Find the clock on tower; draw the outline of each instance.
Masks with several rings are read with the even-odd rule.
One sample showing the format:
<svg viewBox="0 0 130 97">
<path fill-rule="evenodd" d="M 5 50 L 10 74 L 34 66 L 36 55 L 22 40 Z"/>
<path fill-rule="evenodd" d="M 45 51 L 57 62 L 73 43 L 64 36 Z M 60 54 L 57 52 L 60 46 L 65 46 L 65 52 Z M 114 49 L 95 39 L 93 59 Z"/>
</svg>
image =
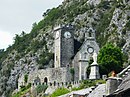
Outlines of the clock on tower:
<svg viewBox="0 0 130 97">
<path fill-rule="evenodd" d="M 87 50 L 89 54 L 92 54 L 94 52 L 94 48 L 92 47 L 88 47 Z"/>
<path fill-rule="evenodd" d="M 67 31 L 64 33 L 64 37 L 67 38 L 71 38 L 71 33 Z"/>
<path fill-rule="evenodd" d="M 61 67 L 65 67 L 69 64 L 67 63 L 70 62 L 71 58 L 74 54 L 74 44 L 73 31 L 73 27 L 69 25 L 64 25 L 66 26 L 60 26 L 55 29 L 54 28 L 55 38 L 55 60 L 54 67 L 57 68 Z"/>
</svg>

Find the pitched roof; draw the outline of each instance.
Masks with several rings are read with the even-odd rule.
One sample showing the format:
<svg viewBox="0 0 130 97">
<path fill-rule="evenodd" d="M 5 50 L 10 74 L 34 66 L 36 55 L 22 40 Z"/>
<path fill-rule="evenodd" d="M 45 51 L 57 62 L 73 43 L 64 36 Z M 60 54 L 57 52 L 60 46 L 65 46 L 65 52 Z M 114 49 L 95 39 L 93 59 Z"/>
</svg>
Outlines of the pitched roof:
<svg viewBox="0 0 130 97">
<path fill-rule="evenodd" d="M 106 94 L 105 87 L 106 89 L 106 84 L 99 84 L 101 85 L 97 86 L 98 87 L 94 89 L 87 97 L 104 97 L 102 96 Z"/>
<path fill-rule="evenodd" d="M 78 91 L 75 91 L 71 94 L 81 95 L 85 95 L 90 93 L 91 90 L 92 92 L 92 88 L 85 88 L 87 89 L 83 89 Z"/>
<path fill-rule="evenodd" d="M 122 92 L 128 90 L 126 89 L 130 89 L 130 73 L 122 82 L 119 86 L 117 91 Z"/>
<path fill-rule="evenodd" d="M 122 82 L 118 87 L 118 88 L 113 94 L 106 96 L 109 97 L 113 97 L 113 95 L 117 95 L 126 91 L 130 89 L 130 73 Z"/>
</svg>

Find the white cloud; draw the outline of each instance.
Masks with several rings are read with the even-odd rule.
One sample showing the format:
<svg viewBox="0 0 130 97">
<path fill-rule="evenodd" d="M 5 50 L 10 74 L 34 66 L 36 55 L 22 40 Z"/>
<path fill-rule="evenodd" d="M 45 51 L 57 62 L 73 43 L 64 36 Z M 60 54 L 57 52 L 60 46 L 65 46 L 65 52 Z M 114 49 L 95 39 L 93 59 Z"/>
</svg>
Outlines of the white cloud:
<svg viewBox="0 0 130 97">
<path fill-rule="evenodd" d="M 13 36 L 8 32 L 0 31 L 0 49 L 4 49 L 2 48 L 6 49 L 5 48 L 13 43 Z"/>
<path fill-rule="evenodd" d="M 0 49 L 8 47 L 8 45 L 12 44 L 13 40 L 13 36 L 14 38 L 15 34 L 19 34 L 23 31 L 27 32 L 26 33 L 30 32 L 33 23 L 36 22 L 40 21 L 42 18 L 42 14 L 48 9 L 52 9 L 50 8 L 55 7 L 62 3 L 63 0 L 0 0 L 0 31 Z"/>
</svg>

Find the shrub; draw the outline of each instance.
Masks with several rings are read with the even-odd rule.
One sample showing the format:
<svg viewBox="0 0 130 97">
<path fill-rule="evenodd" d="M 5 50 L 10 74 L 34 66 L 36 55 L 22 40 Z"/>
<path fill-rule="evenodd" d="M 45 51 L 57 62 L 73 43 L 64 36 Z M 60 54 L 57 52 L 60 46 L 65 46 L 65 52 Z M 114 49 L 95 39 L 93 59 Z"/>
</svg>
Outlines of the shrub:
<svg viewBox="0 0 130 97">
<path fill-rule="evenodd" d="M 24 82 L 27 83 L 28 79 L 28 75 L 26 73 L 24 76 Z"/>
<path fill-rule="evenodd" d="M 54 93 L 53 91 L 53 95 L 52 93 L 51 97 L 55 97 L 66 94 L 70 92 L 68 89 L 64 88 L 58 88 L 57 91 L 56 89 Z"/>
<path fill-rule="evenodd" d="M 103 80 L 83 80 L 85 81 L 81 82 L 80 86 L 77 88 L 73 88 L 78 90 L 86 88 L 93 86 L 94 86 L 99 83 L 102 84 L 106 82 Z"/>
<path fill-rule="evenodd" d="M 37 93 L 45 92 L 45 90 L 49 87 L 46 85 L 38 85 L 36 88 Z"/>
<path fill-rule="evenodd" d="M 123 56 L 123 55 L 120 49 L 120 48 L 117 47 L 111 44 L 106 44 L 105 46 L 100 49 L 98 57 L 98 61 L 100 68 L 100 74 L 107 74 L 111 72 L 111 71 L 115 71 L 117 73 L 121 71 L 123 67 L 123 61 L 124 63 Z"/>
<path fill-rule="evenodd" d="M 31 83 L 30 83 L 26 86 L 20 86 L 21 88 L 21 90 L 17 93 L 11 96 L 12 97 L 21 97 L 21 95 L 26 94 L 29 90 L 30 92 Z"/>
<path fill-rule="evenodd" d="M 82 89 L 87 88 L 93 86 L 97 85 L 95 84 L 97 83 L 93 80 L 84 80 L 81 84 L 79 88 Z"/>
<path fill-rule="evenodd" d="M 75 87 L 71 89 L 73 90 L 72 91 L 82 90 L 81 89 L 80 87 Z"/>
</svg>

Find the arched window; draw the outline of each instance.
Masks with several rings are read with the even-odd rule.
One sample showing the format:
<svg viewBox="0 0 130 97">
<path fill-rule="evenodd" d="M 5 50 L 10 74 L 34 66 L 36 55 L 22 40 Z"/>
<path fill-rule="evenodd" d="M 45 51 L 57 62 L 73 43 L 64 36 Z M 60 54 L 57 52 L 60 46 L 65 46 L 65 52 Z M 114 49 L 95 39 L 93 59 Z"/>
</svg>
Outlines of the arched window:
<svg viewBox="0 0 130 97">
<path fill-rule="evenodd" d="M 90 30 L 89 35 L 89 37 L 92 37 L 92 34 Z"/>
<path fill-rule="evenodd" d="M 48 80 L 46 76 L 44 79 L 44 83 L 47 84 L 48 84 Z"/>
<path fill-rule="evenodd" d="M 84 55 L 84 59 L 88 58 L 87 57 L 87 52 L 85 52 Z"/>
<path fill-rule="evenodd" d="M 56 86 L 56 81 L 54 81 L 54 86 Z"/>
</svg>

